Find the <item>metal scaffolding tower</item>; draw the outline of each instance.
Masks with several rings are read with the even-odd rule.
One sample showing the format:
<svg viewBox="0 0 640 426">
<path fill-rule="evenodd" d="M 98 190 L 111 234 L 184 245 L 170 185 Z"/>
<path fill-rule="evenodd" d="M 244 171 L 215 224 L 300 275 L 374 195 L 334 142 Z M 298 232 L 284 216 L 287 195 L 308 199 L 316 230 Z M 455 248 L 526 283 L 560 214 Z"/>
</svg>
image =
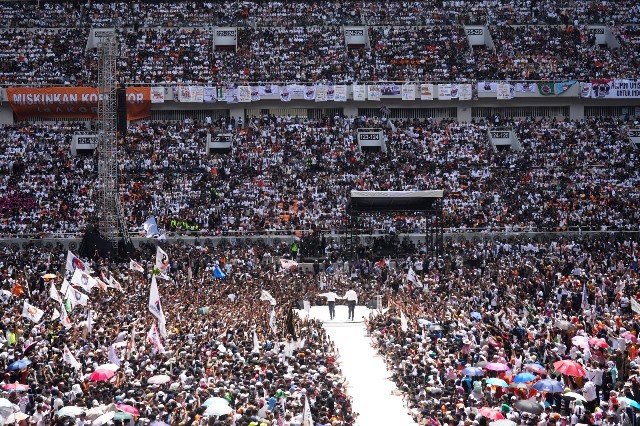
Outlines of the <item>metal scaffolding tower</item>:
<svg viewBox="0 0 640 426">
<path fill-rule="evenodd" d="M 98 192 L 97 211 L 98 227 L 101 237 L 111 242 L 114 254 L 118 253 L 118 243 L 120 238 L 124 238 L 125 244 L 131 241 L 128 233 L 118 186 L 117 125 L 117 99 L 116 94 L 117 86 L 116 71 L 117 45 L 115 31 L 101 31 L 97 45 L 98 53 L 98 118 L 96 124 L 98 139 Z"/>
</svg>

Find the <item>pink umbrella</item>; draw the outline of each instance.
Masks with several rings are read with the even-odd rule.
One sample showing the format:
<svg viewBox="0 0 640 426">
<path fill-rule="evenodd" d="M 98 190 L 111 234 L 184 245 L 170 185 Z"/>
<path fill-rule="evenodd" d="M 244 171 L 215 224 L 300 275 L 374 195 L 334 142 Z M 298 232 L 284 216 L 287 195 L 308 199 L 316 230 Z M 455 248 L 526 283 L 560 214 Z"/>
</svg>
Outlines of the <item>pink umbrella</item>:
<svg viewBox="0 0 640 426">
<path fill-rule="evenodd" d="M 90 379 L 92 381 L 103 381 L 111 379 L 115 374 L 115 371 L 110 370 L 106 369 L 96 369 L 92 374 L 91 372 Z"/>
<path fill-rule="evenodd" d="M 635 343 L 638 340 L 637 337 L 630 332 L 628 331 L 626 331 L 620 336 Z"/>
<path fill-rule="evenodd" d="M 478 409 L 478 414 L 486 418 L 493 420 L 498 420 L 505 419 L 504 415 L 499 411 L 499 410 L 488 407 L 480 407 L 482 408 Z"/>
<path fill-rule="evenodd" d="M 135 416 L 139 416 L 140 414 L 139 410 L 134 407 L 130 405 L 123 404 L 119 404 L 116 406 L 118 410 L 131 414 Z"/>
<path fill-rule="evenodd" d="M 509 370 L 509 368 L 506 364 L 502 363 L 495 362 L 491 362 L 486 364 L 484 368 L 488 370 L 497 371 L 505 371 Z"/>
<path fill-rule="evenodd" d="M 582 377 L 586 376 L 586 372 L 580 364 L 575 361 L 571 360 L 560 360 L 553 364 L 555 369 L 562 374 L 577 377 Z"/>
<path fill-rule="evenodd" d="M 4 390 L 11 392 L 20 392 L 27 391 L 31 388 L 29 386 L 22 384 L 20 384 L 16 382 L 17 383 L 13 383 L 5 384 L 3 387 Z"/>
<path fill-rule="evenodd" d="M 595 337 L 589 339 L 589 343 L 593 346 L 596 346 L 605 349 L 609 347 L 609 346 L 605 339 L 599 338 L 595 338 Z"/>
</svg>

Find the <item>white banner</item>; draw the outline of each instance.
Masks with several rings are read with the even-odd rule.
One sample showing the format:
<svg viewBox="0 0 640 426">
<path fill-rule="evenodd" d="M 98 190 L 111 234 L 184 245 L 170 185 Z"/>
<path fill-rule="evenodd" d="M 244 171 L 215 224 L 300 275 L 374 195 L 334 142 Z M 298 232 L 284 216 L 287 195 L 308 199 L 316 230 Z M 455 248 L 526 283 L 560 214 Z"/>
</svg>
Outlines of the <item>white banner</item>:
<svg viewBox="0 0 640 426">
<path fill-rule="evenodd" d="M 206 103 L 212 103 L 217 101 L 217 88 L 215 87 L 204 87 L 203 90 L 203 101 Z"/>
<path fill-rule="evenodd" d="M 287 86 L 287 87 L 290 94 L 290 98 L 293 99 L 303 99 L 305 94 L 306 86 L 298 84 L 291 84 Z"/>
<path fill-rule="evenodd" d="M 529 93 L 536 93 L 538 92 L 538 88 L 536 83 L 528 82 L 519 82 L 515 84 L 515 90 L 516 92 Z"/>
<path fill-rule="evenodd" d="M 151 87 L 151 103 L 164 103 L 165 99 L 165 92 L 164 87 Z"/>
<path fill-rule="evenodd" d="M 238 103 L 238 91 L 237 87 L 226 87 L 223 92 L 224 98 L 228 104 L 233 104 Z"/>
<path fill-rule="evenodd" d="M 381 87 L 378 85 L 368 85 L 367 88 L 368 96 L 367 94 L 368 100 L 376 101 L 380 101 L 381 95 Z"/>
<path fill-rule="evenodd" d="M 513 98 L 514 97 L 515 87 L 508 83 L 498 83 L 497 88 L 497 99 L 500 100 L 508 100 Z"/>
<path fill-rule="evenodd" d="M 401 95 L 401 89 L 400 85 L 391 83 L 387 83 L 389 84 L 382 84 L 381 87 L 382 95 L 385 96 L 397 96 Z"/>
<path fill-rule="evenodd" d="M 438 99 L 441 100 L 451 100 L 452 96 L 452 85 L 450 84 L 438 84 Z"/>
<path fill-rule="evenodd" d="M 581 83 L 581 97 L 598 98 L 640 98 L 640 79 L 634 80 L 625 79 L 623 80 L 594 80 L 590 83 Z"/>
<path fill-rule="evenodd" d="M 201 86 L 191 86 L 190 88 L 191 92 L 191 96 L 192 102 L 197 102 L 199 103 L 203 102 L 204 94 L 204 88 Z"/>
<path fill-rule="evenodd" d="M 362 101 L 366 100 L 366 86 L 364 85 L 358 85 L 354 84 L 353 86 L 352 84 L 353 94 L 353 100 L 356 101 Z"/>
<path fill-rule="evenodd" d="M 258 92 L 260 96 L 265 96 L 276 95 L 276 96 L 280 94 L 280 88 L 279 86 L 274 84 L 269 84 L 271 85 L 264 85 L 258 86 Z"/>
<path fill-rule="evenodd" d="M 315 101 L 318 102 L 324 102 L 328 100 L 327 97 L 327 86 L 325 85 L 317 85 L 316 88 L 316 94 Z"/>
<path fill-rule="evenodd" d="M 420 96 L 421 100 L 433 100 L 434 98 L 433 93 L 434 95 L 434 85 L 432 84 L 421 84 L 420 87 Z"/>
<path fill-rule="evenodd" d="M 402 101 L 411 101 L 415 100 L 416 96 L 415 95 L 415 85 L 413 84 L 403 84 L 401 90 Z"/>
<path fill-rule="evenodd" d="M 179 102 L 192 102 L 191 97 L 191 93 L 190 86 L 179 86 L 178 91 L 178 98 Z"/>
<path fill-rule="evenodd" d="M 347 98 L 347 89 L 346 85 L 336 85 L 334 88 L 334 101 L 339 102 L 346 102 Z"/>
<path fill-rule="evenodd" d="M 260 95 L 259 88 L 258 86 L 251 86 L 251 101 L 255 102 L 260 100 L 261 99 Z"/>
<path fill-rule="evenodd" d="M 498 83 L 497 82 L 485 81 L 481 81 L 483 82 L 478 82 L 478 91 L 481 92 L 497 92 L 497 87 Z"/>
<path fill-rule="evenodd" d="M 333 85 L 328 85 L 327 88 L 327 101 L 335 101 L 335 86 Z"/>
<path fill-rule="evenodd" d="M 306 86 L 304 93 L 304 99 L 307 100 L 312 101 L 310 100 L 315 100 L 316 94 L 316 87 L 314 86 Z"/>
<path fill-rule="evenodd" d="M 472 84 L 460 84 L 458 88 L 458 92 L 459 100 L 463 101 L 466 100 L 472 100 Z"/>
<path fill-rule="evenodd" d="M 238 86 L 238 102 L 243 103 L 251 102 L 251 87 L 249 86 Z"/>
<path fill-rule="evenodd" d="M 283 102 L 287 102 L 291 101 L 291 94 L 289 90 L 289 86 L 282 86 L 280 89 L 280 100 Z"/>
</svg>

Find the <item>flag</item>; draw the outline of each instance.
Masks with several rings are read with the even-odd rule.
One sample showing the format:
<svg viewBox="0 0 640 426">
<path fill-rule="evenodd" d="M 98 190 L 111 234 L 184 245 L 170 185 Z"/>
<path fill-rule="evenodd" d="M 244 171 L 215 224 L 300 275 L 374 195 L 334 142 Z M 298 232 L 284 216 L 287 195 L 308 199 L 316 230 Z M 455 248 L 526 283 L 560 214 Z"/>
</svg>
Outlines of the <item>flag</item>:
<svg viewBox="0 0 640 426">
<path fill-rule="evenodd" d="M 59 309 L 54 308 L 54 310 L 52 314 L 51 321 L 54 321 L 61 317 L 60 311 L 57 310 Z"/>
<path fill-rule="evenodd" d="M 63 354 L 63 358 L 64 362 L 71 366 L 71 367 L 75 369 L 79 369 L 82 367 L 81 365 L 76 359 L 66 345 L 64 347 Z"/>
<path fill-rule="evenodd" d="M 71 309 L 77 305 L 87 306 L 88 302 L 88 296 L 68 285 L 67 289 L 66 298 L 71 305 Z"/>
<path fill-rule="evenodd" d="M 406 277 L 408 281 L 413 282 L 411 283 L 417 284 L 417 280 L 415 272 L 412 267 L 410 267 Z"/>
<path fill-rule="evenodd" d="M 135 260 L 130 260 L 130 263 L 129 268 L 135 271 L 137 271 L 141 273 L 144 273 L 145 271 L 143 266 L 137 262 L 133 261 Z"/>
<path fill-rule="evenodd" d="M 120 367 L 121 365 L 121 361 L 117 353 L 114 345 L 112 344 L 109 348 L 108 356 L 109 362 Z"/>
<path fill-rule="evenodd" d="M 87 332 L 90 337 L 92 333 L 93 320 L 92 315 L 92 311 L 90 310 L 88 310 L 87 315 Z"/>
<path fill-rule="evenodd" d="M 51 282 L 50 289 L 50 298 L 61 303 L 62 303 L 62 299 L 53 282 Z"/>
<path fill-rule="evenodd" d="M 401 319 L 400 317 L 401 325 L 401 329 L 403 332 L 407 332 L 408 328 L 408 322 L 402 310 L 401 312 Z"/>
<path fill-rule="evenodd" d="M 70 281 L 71 283 L 80 287 L 86 292 L 89 293 L 91 292 L 92 288 L 98 286 L 98 283 L 96 279 L 92 277 L 87 273 L 77 268 Z"/>
<path fill-rule="evenodd" d="M 259 353 L 260 350 L 259 339 L 258 339 L 256 331 L 254 329 L 253 334 L 253 346 L 252 353 Z"/>
<path fill-rule="evenodd" d="M 67 271 L 72 274 L 74 273 L 76 269 L 85 270 L 87 269 L 85 263 L 80 260 L 80 258 L 79 258 L 70 251 L 69 250 L 67 254 L 66 265 L 66 271 Z"/>
<path fill-rule="evenodd" d="M 164 353 L 165 351 L 164 347 L 162 344 L 160 336 L 157 328 L 155 324 L 152 324 L 152 325 L 148 332 L 147 337 L 149 341 L 149 342 L 153 344 L 155 349 L 155 352 L 160 353 Z"/>
<path fill-rule="evenodd" d="M 158 246 L 157 246 L 155 267 L 159 269 L 162 273 L 164 273 L 168 272 L 169 268 L 169 258 L 167 253 Z"/>
<path fill-rule="evenodd" d="M 131 337 L 127 347 L 128 350 L 130 351 L 135 349 L 135 343 L 136 333 L 135 324 L 134 326 L 131 333 Z"/>
<path fill-rule="evenodd" d="M 216 278 L 221 279 L 225 277 L 226 275 L 220 268 L 220 267 L 216 265 L 214 269 L 213 275 L 215 279 Z"/>
<path fill-rule="evenodd" d="M 293 321 L 293 304 L 291 304 L 288 311 L 287 318 L 286 326 L 287 328 L 287 333 L 291 335 L 294 341 L 297 341 L 297 338 L 295 328 Z"/>
<path fill-rule="evenodd" d="M 106 283 L 107 287 L 114 288 L 122 292 L 123 292 L 122 286 L 121 285 L 115 278 L 112 274 L 108 273 L 108 271 L 101 271 L 101 279 Z"/>
<path fill-rule="evenodd" d="M 64 303 L 60 302 L 60 309 L 61 307 L 60 313 L 60 317 L 59 319 L 61 324 L 67 329 L 71 328 L 71 322 L 68 316 L 66 306 Z M 69 310 L 70 312 L 70 307 Z"/>
<path fill-rule="evenodd" d="M 143 227 L 145 231 L 145 237 L 148 238 L 152 238 L 158 235 L 159 233 L 156 220 L 155 217 L 150 217 L 144 222 Z"/>
<path fill-rule="evenodd" d="M 44 311 L 30 304 L 25 300 L 23 307 L 22 316 L 36 323 L 38 323 L 41 319 L 44 314 Z"/>
<path fill-rule="evenodd" d="M 166 318 L 163 312 L 160 299 L 156 278 L 155 276 L 152 276 L 152 281 L 150 290 L 149 303 L 149 309 L 152 314 L 158 319 L 159 327 L 162 337 L 167 337 L 166 328 Z"/>
<path fill-rule="evenodd" d="M 298 267 L 298 263 L 292 260 L 288 259 L 280 259 L 280 261 L 282 269 L 289 270 L 293 270 L 297 268 Z"/>
<path fill-rule="evenodd" d="M 262 290 L 260 300 L 263 301 L 269 301 L 269 303 L 273 306 L 277 305 L 276 304 L 276 300 L 273 297 L 268 291 L 264 290 Z"/>
<path fill-rule="evenodd" d="M 4 304 L 8 303 L 12 295 L 12 294 L 10 291 L 6 290 L 0 290 L 0 302 L 2 302 Z"/>
<path fill-rule="evenodd" d="M 313 420 L 311 414 L 311 412 L 308 400 L 308 396 L 305 396 L 305 402 L 301 426 L 314 426 Z"/>
<path fill-rule="evenodd" d="M 581 307 L 584 311 L 585 310 L 589 308 L 587 291 L 586 284 L 586 283 L 583 284 L 582 295 Z"/>
<path fill-rule="evenodd" d="M 274 334 L 275 333 L 277 332 L 276 322 L 275 311 L 276 310 L 272 309 L 270 314 L 269 325 Z"/>
</svg>

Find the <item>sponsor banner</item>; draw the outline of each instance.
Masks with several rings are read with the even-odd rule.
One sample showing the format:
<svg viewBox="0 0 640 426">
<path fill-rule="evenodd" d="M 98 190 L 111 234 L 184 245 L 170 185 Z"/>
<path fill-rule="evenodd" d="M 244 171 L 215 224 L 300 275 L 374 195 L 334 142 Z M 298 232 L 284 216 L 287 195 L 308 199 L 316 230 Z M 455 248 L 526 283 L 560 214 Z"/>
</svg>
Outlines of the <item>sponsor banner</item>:
<svg viewBox="0 0 640 426">
<path fill-rule="evenodd" d="M 452 98 L 452 84 L 438 84 L 438 99 L 441 100 L 451 100 Z"/>
<path fill-rule="evenodd" d="M 403 101 L 411 101 L 415 100 L 416 96 L 415 95 L 415 85 L 413 84 L 403 84 L 401 88 L 401 96 Z"/>
<path fill-rule="evenodd" d="M 325 85 L 317 85 L 316 88 L 316 94 L 315 101 L 318 102 L 324 102 L 328 100 L 327 97 L 327 86 Z"/>
<path fill-rule="evenodd" d="M 535 83 L 531 82 L 520 82 L 515 84 L 515 90 L 516 92 L 527 93 L 534 93 L 538 92 L 539 88 Z"/>
<path fill-rule="evenodd" d="M 259 87 L 257 86 L 251 86 L 251 101 L 253 102 L 260 101 L 261 97 L 260 96 Z"/>
<path fill-rule="evenodd" d="M 217 101 L 217 89 L 219 88 L 215 87 L 208 86 L 203 88 L 203 102 L 208 103 L 212 103 Z"/>
<path fill-rule="evenodd" d="M 347 98 L 347 86 L 345 85 L 335 85 L 334 88 L 334 101 L 339 102 L 346 102 Z"/>
<path fill-rule="evenodd" d="M 204 99 L 204 88 L 201 86 L 191 86 L 190 91 L 191 89 L 191 97 L 193 102 L 202 103 Z"/>
<path fill-rule="evenodd" d="M 497 88 L 497 99 L 500 100 L 505 100 L 512 99 L 515 95 L 515 87 L 512 85 L 508 83 L 498 83 Z"/>
<path fill-rule="evenodd" d="M 237 89 L 237 94 L 238 102 L 243 103 L 251 102 L 251 87 L 249 86 L 239 86 Z"/>
<path fill-rule="evenodd" d="M 306 86 L 305 88 L 304 95 L 304 99 L 307 100 L 312 101 L 310 100 L 315 100 L 316 94 L 316 87 L 314 86 Z"/>
<path fill-rule="evenodd" d="M 401 86 L 397 84 L 382 84 L 381 87 L 381 92 L 383 96 L 397 96 L 401 95 Z"/>
<path fill-rule="evenodd" d="M 364 46 L 366 42 L 366 27 L 362 26 L 356 26 L 352 27 L 344 27 L 344 34 L 345 40 L 347 45 L 359 45 Z"/>
<path fill-rule="evenodd" d="M 6 88 L 9 102 L 18 120 L 30 117 L 38 117 L 58 119 L 63 118 L 97 118 L 98 98 L 98 88 L 82 87 L 77 88 L 69 87 L 23 88 Z M 127 106 L 127 120 L 134 120 L 150 116 L 151 92 L 149 87 L 129 87 L 126 92 Z"/>
<path fill-rule="evenodd" d="M 358 85 L 354 84 L 353 86 L 352 84 L 353 94 L 353 100 L 356 101 L 362 101 L 366 100 L 366 86 L 364 85 Z"/>
<path fill-rule="evenodd" d="M 458 87 L 458 97 L 460 101 L 472 100 L 473 96 L 472 84 L 459 84 Z"/>
<path fill-rule="evenodd" d="M 269 84 L 271 85 L 262 85 L 258 86 L 258 92 L 260 96 L 267 96 L 276 95 L 276 96 L 280 94 L 280 88 L 279 86 L 274 84 L 273 85 Z"/>
<path fill-rule="evenodd" d="M 367 87 L 367 96 L 369 100 L 376 101 L 380 101 L 381 95 L 381 87 L 378 85 L 370 85 L 368 86 Z"/>
<path fill-rule="evenodd" d="M 432 100 L 435 98 L 433 97 L 434 91 L 434 85 L 432 84 L 421 84 L 420 87 L 420 96 L 421 100 Z"/>
<path fill-rule="evenodd" d="M 290 94 L 290 98 L 293 99 L 303 99 L 305 94 L 306 86 L 299 84 L 291 84 L 287 86 L 287 87 Z"/>
<path fill-rule="evenodd" d="M 164 103 L 165 99 L 165 94 L 164 87 L 152 87 L 151 90 L 151 103 Z"/>
<path fill-rule="evenodd" d="M 636 80 L 623 79 L 619 80 L 609 80 L 601 79 L 599 80 L 592 80 L 591 83 L 582 83 L 581 88 L 581 97 L 596 98 L 640 98 L 640 79 Z"/>
<path fill-rule="evenodd" d="M 497 92 L 498 87 L 498 83 L 497 82 L 487 81 L 483 81 L 478 83 L 478 91 L 481 92 Z"/>
<path fill-rule="evenodd" d="M 569 89 L 572 85 L 577 82 L 573 79 L 572 81 L 560 82 L 549 82 L 537 83 L 538 92 L 542 95 L 559 95 L 563 93 Z"/>
</svg>

